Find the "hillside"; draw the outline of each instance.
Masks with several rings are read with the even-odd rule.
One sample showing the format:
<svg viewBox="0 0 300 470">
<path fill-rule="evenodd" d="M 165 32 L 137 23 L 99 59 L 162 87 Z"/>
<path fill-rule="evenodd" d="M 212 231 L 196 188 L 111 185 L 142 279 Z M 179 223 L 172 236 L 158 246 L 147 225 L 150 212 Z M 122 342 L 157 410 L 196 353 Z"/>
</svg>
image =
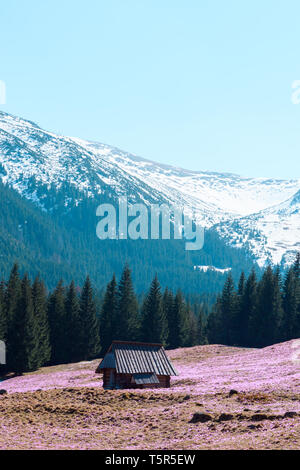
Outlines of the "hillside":
<svg viewBox="0 0 300 470">
<path fill-rule="evenodd" d="M 0 178 L 2 185 L 0 197 L 1 224 L 0 233 L 0 274 L 6 276 L 10 267 L 6 255 L 19 261 L 21 268 L 35 274 L 39 270 L 51 288 L 61 277 L 74 278 L 79 284 L 88 272 L 101 289 L 110 278 L 113 271 L 119 273 L 125 261 L 130 261 L 138 287 L 142 292 L 155 273 L 159 274 L 162 284 L 174 288 L 180 287 L 187 292 L 217 292 L 225 280 L 222 271 L 194 272 L 194 266 L 211 266 L 222 270 L 231 268 L 235 278 L 243 268 L 247 273 L 256 262 L 262 267 L 269 261 L 285 266 L 292 262 L 299 247 L 299 200 L 300 180 L 280 180 L 265 178 L 248 178 L 226 173 L 187 170 L 150 161 L 108 145 L 54 134 L 32 122 L 0 111 Z M 196 253 L 185 253 L 182 241 L 146 240 L 104 243 L 97 240 L 95 233 L 97 219 L 95 214 L 97 206 L 104 202 L 116 203 L 121 195 L 127 195 L 129 203 L 140 202 L 145 204 L 162 203 L 183 207 L 206 229 L 204 249 Z M 137 261 L 138 255 L 149 269 L 141 275 L 141 263 Z M 11 198 L 11 211 L 5 211 L 5 200 Z M 35 212 L 35 218 L 31 222 L 27 220 L 27 212 Z M 12 215 L 17 204 L 18 214 L 13 226 Z M 30 234 L 40 233 L 39 239 L 29 238 Z M 5 239 L 11 248 L 5 250 Z"/>
<path fill-rule="evenodd" d="M 279 344 L 262 349 L 242 349 L 216 345 L 200 346 L 167 352 L 180 375 L 172 379 L 171 389 L 119 391 L 103 391 L 101 387 L 101 377 L 94 373 L 98 361 L 45 368 L 37 372 L 5 381 L 0 386 L 9 393 L 0 396 L 0 449 L 8 449 L 171 449 L 295 449 L 299 447 L 300 431 L 300 405 L 299 340 Z"/>
<path fill-rule="evenodd" d="M 205 244 L 202 250 L 195 252 L 186 252 L 183 240 L 99 240 L 96 236 L 96 210 L 99 200 L 90 199 L 82 194 L 81 204 L 66 208 L 64 204 L 65 196 L 64 190 L 57 191 L 55 187 L 48 189 L 40 188 L 54 204 L 55 210 L 45 210 L 31 200 L 23 197 L 17 190 L 0 182 L 0 277 L 8 278 L 13 262 L 18 261 L 21 272 L 27 271 L 32 278 L 39 272 L 51 290 L 62 277 L 67 283 L 74 279 L 78 286 L 82 284 L 88 273 L 97 289 L 102 289 L 112 277 L 114 271 L 118 276 L 127 260 L 130 264 L 138 293 L 147 289 L 155 274 L 158 274 L 161 284 L 175 290 L 180 287 L 187 293 L 212 293 L 220 291 L 224 283 L 226 272 L 194 272 L 194 265 L 216 265 L 222 268 L 232 267 L 233 276 L 237 279 L 242 268 L 248 273 L 254 264 L 245 252 L 226 245 L 213 229 L 207 230 L 205 234 Z"/>
</svg>

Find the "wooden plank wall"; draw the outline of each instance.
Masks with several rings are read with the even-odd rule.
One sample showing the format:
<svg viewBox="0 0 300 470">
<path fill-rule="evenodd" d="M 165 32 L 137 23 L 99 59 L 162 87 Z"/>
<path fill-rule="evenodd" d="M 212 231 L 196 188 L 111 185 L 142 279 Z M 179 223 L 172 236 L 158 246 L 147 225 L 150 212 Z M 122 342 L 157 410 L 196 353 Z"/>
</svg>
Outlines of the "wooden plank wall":
<svg viewBox="0 0 300 470">
<path fill-rule="evenodd" d="M 116 386 L 121 389 L 132 388 L 150 388 L 148 389 L 157 388 L 170 388 L 170 376 L 164 376 L 158 375 L 159 384 L 150 384 L 136 385 L 131 382 L 132 374 L 116 374 Z M 110 377 L 111 371 L 114 371 L 114 369 L 103 369 L 103 387 L 107 389 L 110 385 Z"/>
</svg>

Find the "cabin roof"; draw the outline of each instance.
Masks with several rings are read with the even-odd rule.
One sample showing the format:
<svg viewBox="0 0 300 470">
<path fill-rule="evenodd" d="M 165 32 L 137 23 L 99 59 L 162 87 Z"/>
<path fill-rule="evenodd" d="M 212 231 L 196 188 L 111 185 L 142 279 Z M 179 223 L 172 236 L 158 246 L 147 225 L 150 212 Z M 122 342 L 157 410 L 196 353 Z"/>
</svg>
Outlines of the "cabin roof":
<svg viewBox="0 0 300 470">
<path fill-rule="evenodd" d="M 114 341 L 111 345 L 96 371 L 98 374 L 102 369 L 109 368 L 115 368 L 117 373 L 126 374 L 152 374 L 172 376 L 177 374 L 176 370 L 167 356 L 162 344 L 156 343 L 126 342 L 128 341 Z"/>
<path fill-rule="evenodd" d="M 115 358 L 113 352 L 108 352 L 103 359 L 101 363 L 101 369 L 108 368 L 116 369 L 116 365 Z"/>
</svg>

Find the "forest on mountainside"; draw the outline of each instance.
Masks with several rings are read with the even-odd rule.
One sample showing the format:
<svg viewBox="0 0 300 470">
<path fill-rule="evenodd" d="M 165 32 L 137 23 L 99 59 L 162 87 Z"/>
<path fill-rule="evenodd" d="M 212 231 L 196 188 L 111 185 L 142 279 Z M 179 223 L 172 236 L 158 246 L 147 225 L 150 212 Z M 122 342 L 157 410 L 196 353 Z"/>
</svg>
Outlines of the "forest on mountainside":
<svg viewBox="0 0 300 470">
<path fill-rule="evenodd" d="M 137 294 L 144 294 L 156 273 L 163 288 L 169 287 L 173 290 L 180 288 L 188 295 L 210 297 L 212 303 L 225 282 L 226 275 L 211 270 L 207 272 L 195 271 L 194 266 L 214 266 L 218 268 L 231 268 L 233 277 L 237 282 L 241 269 L 248 275 L 253 267 L 259 272 L 258 266 L 245 250 L 228 246 L 219 236 L 213 228 L 205 231 L 205 240 L 203 249 L 196 251 L 185 251 L 185 240 L 99 240 L 96 235 L 96 227 L 98 220 L 96 216 L 96 208 L 100 202 L 107 201 L 112 202 L 108 195 L 102 194 L 100 200 L 91 199 L 70 186 L 63 187 L 58 191 L 55 185 L 49 188 L 43 187 L 32 178 L 30 189 L 40 200 L 47 199 L 46 207 L 39 207 L 34 202 L 20 196 L 15 190 L 0 182 L 0 277 L 8 278 L 13 263 L 17 262 L 21 273 L 27 272 L 31 279 L 39 273 L 48 289 L 53 289 L 60 277 L 68 283 L 73 279 L 76 284 L 82 285 L 88 274 L 96 288 L 101 293 L 114 271 L 119 277 L 126 262 L 130 265 Z M 65 207 L 68 199 L 81 201 L 78 205 Z"/>
</svg>

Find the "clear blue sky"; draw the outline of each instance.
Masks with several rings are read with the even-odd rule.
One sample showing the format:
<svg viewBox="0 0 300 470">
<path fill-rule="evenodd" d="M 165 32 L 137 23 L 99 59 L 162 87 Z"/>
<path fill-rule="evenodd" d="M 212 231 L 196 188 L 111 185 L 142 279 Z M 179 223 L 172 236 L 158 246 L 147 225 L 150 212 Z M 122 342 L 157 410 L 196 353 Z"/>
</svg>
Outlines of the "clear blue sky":
<svg viewBox="0 0 300 470">
<path fill-rule="evenodd" d="M 300 78 L 300 1 L 272 0 L 146 0 L 47 0 L 11 0 L 0 4 L 0 80 L 6 81 L 7 101 L 0 109 L 36 121 L 43 127 L 59 133 L 104 142 L 154 160 L 198 170 L 204 169 L 239 173 L 246 176 L 300 177 L 300 106 L 291 103 L 292 82 Z"/>
</svg>

